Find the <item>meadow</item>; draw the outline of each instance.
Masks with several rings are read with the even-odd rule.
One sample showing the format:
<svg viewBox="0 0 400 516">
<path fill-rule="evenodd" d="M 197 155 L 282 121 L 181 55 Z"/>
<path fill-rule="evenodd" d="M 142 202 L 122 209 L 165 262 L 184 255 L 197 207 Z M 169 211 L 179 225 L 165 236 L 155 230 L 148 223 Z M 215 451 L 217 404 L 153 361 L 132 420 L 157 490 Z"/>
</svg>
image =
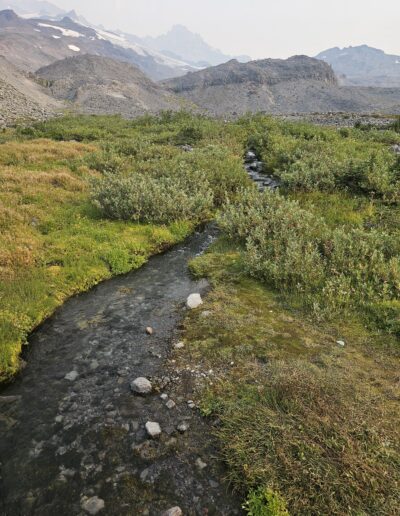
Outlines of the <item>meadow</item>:
<svg viewBox="0 0 400 516">
<path fill-rule="evenodd" d="M 219 240 L 204 254 L 189 264 L 193 275 L 209 278 L 212 288 L 201 309 L 189 312 L 183 323 L 184 348 L 174 355 L 178 365 L 215 371 L 212 379 L 199 386 L 197 397 L 204 416 L 220 423 L 214 428 L 232 487 L 243 495 L 245 512 L 251 516 L 306 514 L 396 515 L 400 508 L 398 484 L 400 467 L 398 400 L 398 369 L 400 326 L 400 159 L 392 147 L 400 143 L 399 122 L 383 130 L 372 127 L 332 128 L 283 121 L 263 116 L 249 116 L 230 123 L 186 114 L 165 114 L 128 121 L 115 117 L 66 117 L 28 127 L 9 130 L 0 136 L 0 380 L 8 380 L 20 369 L 20 351 L 30 332 L 67 298 L 113 276 L 140 267 L 150 256 L 187 237 L 195 227 L 215 218 L 222 232 Z M 280 181 L 279 191 L 259 193 L 242 168 L 245 150 L 253 150 L 264 164 L 264 172 Z"/>
</svg>

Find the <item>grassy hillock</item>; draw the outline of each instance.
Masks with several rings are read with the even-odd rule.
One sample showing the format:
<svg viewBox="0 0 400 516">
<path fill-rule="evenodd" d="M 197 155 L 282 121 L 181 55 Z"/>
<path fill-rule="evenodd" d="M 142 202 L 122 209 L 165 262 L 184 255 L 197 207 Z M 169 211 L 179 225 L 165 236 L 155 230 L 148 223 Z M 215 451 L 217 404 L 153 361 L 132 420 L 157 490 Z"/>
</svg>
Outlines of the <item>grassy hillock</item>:
<svg viewBox="0 0 400 516">
<path fill-rule="evenodd" d="M 0 151 L 0 380 L 7 380 L 18 370 L 21 347 L 29 333 L 71 295 L 88 289 L 100 281 L 141 266 L 151 254 L 161 251 L 186 237 L 196 225 L 210 219 L 216 209 L 225 199 L 225 192 L 231 195 L 247 181 L 241 165 L 242 144 L 237 136 L 241 129 L 224 131 L 223 124 L 189 116 L 165 114 L 162 118 L 146 118 L 133 122 L 114 117 L 73 117 L 59 119 L 3 134 Z M 184 152 L 180 144 L 193 144 L 193 152 Z"/>
</svg>

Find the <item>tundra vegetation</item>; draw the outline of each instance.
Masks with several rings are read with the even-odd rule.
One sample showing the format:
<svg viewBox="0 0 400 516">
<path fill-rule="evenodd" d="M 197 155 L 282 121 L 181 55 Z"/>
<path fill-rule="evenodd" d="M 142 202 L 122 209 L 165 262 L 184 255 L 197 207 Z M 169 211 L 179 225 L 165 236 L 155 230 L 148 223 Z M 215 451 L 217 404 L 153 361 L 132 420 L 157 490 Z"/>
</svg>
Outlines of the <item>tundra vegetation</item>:
<svg viewBox="0 0 400 516">
<path fill-rule="evenodd" d="M 28 333 L 69 296 L 114 275 L 139 267 L 148 257 L 187 236 L 194 227 L 216 217 L 222 235 L 209 251 L 189 264 L 194 275 L 209 278 L 212 289 L 201 309 L 191 311 L 183 321 L 185 348 L 175 352 L 176 362 L 214 372 L 197 391 L 203 414 L 220 422 L 215 431 L 232 486 L 244 495 L 244 509 L 250 516 L 300 514 L 398 514 L 400 507 L 398 484 L 400 467 L 398 404 L 398 369 L 400 326 L 400 157 L 392 148 L 400 143 L 399 122 L 386 129 L 364 127 L 336 129 L 255 116 L 228 123 L 191 115 L 169 113 L 128 122 L 116 117 L 69 117 L 3 133 L 0 148 L 1 215 L 0 252 L 0 349 L 1 379 L 5 379 L 17 371 L 19 353 Z M 279 191 L 259 193 L 243 171 L 243 156 L 247 148 L 256 152 L 264 164 L 265 172 L 280 180 Z"/>
</svg>

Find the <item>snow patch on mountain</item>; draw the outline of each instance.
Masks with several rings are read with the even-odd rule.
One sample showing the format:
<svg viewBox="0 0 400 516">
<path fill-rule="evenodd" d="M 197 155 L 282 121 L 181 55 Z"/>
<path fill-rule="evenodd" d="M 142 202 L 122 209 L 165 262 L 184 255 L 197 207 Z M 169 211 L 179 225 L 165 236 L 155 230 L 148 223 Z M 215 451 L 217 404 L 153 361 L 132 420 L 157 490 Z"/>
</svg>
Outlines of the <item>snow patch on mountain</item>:
<svg viewBox="0 0 400 516">
<path fill-rule="evenodd" d="M 63 36 L 68 37 L 72 37 L 77 38 L 84 37 L 84 35 L 76 31 L 68 29 L 63 28 L 58 26 L 42 23 L 38 23 L 38 26 L 47 28 L 51 28 L 53 29 L 61 32 Z"/>
</svg>

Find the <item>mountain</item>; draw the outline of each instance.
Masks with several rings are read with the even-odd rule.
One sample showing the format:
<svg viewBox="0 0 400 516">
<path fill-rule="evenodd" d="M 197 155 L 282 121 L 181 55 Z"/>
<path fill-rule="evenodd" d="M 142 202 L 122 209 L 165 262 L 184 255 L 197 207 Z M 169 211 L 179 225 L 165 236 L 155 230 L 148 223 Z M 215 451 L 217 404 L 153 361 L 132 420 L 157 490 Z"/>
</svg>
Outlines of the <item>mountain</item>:
<svg viewBox="0 0 400 516">
<path fill-rule="evenodd" d="M 0 0 L 0 11 L 13 9 L 14 12 L 23 17 L 57 17 L 65 15 L 65 11 L 59 8 L 50 2 L 37 0 Z"/>
<path fill-rule="evenodd" d="M 181 25 L 175 25 L 169 32 L 158 37 L 149 37 L 143 38 L 143 43 L 149 47 L 175 58 L 185 61 L 194 66 L 203 67 L 217 65 L 231 60 L 233 56 L 225 55 L 220 50 L 215 49 L 208 45 L 200 35 L 191 32 L 185 27 Z M 251 58 L 247 56 L 237 56 L 236 60 L 245 62 L 250 61 Z"/>
<path fill-rule="evenodd" d="M 147 49 L 123 35 L 100 29 L 95 29 L 74 21 L 67 16 L 58 21 L 36 18 L 26 19 L 18 16 L 11 10 L 0 11 L 0 55 L 4 55 L 8 60 L 22 70 L 33 71 L 61 59 L 78 54 L 86 54 L 97 55 L 127 62 L 137 66 L 152 79 L 159 80 L 182 75 L 193 69 L 186 63 L 164 56 L 157 52 Z"/>
<path fill-rule="evenodd" d="M 265 112 L 274 114 L 285 113 L 304 113 L 333 111 L 358 112 L 384 111 L 393 113 L 400 112 L 400 89 L 360 88 L 340 87 L 331 66 L 319 60 L 305 56 L 295 56 L 286 60 L 270 59 L 249 62 L 244 64 L 234 60 L 224 64 L 163 82 L 164 86 L 174 93 L 196 104 L 213 115 L 234 115 L 249 112 Z"/>
<path fill-rule="evenodd" d="M 351 47 L 341 49 L 337 47 L 325 50 L 315 57 L 329 63 L 341 79 L 344 84 L 351 85 L 387 87 L 394 86 L 400 86 L 400 56 L 386 54 L 384 51 L 364 45 Z"/>
<path fill-rule="evenodd" d="M 161 110 L 179 110 L 184 102 L 165 90 L 152 81 L 137 68 L 129 64 L 103 57 L 87 55 L 79 55 L 56 62 L 37 71 L 37 75 L 57 99 L 70 101 L 79 112 L 95 114 L 120 114 L 126 117 L 132 117 L 151 112 L 155 113 Z"/>
<path fill-rule="evenodd" d="M 4 57 L 0 56 L 0 127 L 14 123 L 23 120 L 40 120 L 45 119 L 62 109 L 63 105 L 47 95 L 46 90 L 39 85 L 32 77 L 19 71 L 11 64 Z"/>
</svg>

